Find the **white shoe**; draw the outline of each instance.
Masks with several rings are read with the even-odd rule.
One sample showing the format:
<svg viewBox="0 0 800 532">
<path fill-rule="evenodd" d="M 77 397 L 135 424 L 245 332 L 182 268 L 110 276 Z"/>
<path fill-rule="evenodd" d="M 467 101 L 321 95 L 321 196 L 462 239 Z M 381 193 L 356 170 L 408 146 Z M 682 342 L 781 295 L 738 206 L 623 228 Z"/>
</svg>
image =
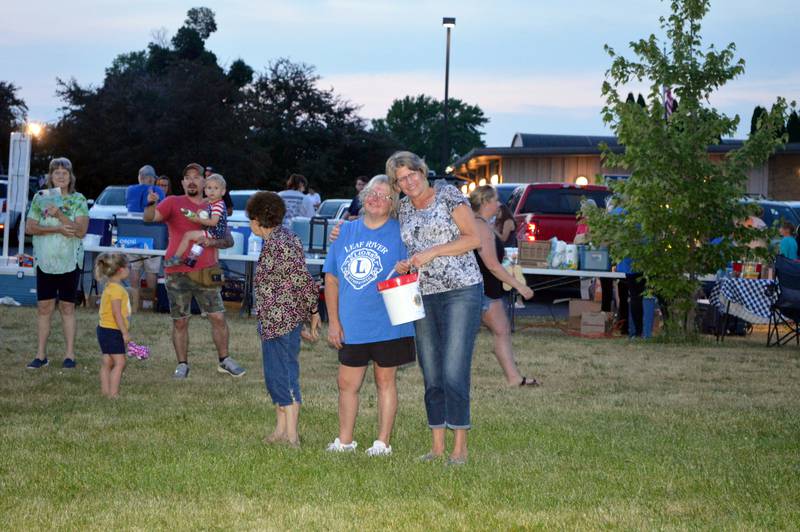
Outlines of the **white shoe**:
<svg viewBox="0 0 800 532">
<path fill-rule="evenodd" d="M 327 446 L 326 451 L 331 452 L 354 452 L 358 445 L 356 441 L 352 441 L 351 443 L 347 444 L 342 444 L 338 436 L 334 441 Z"/>
<path fill-rule="evenodd" d="M 387 456 L 392 454 L 392 447 L 386 445 L 383 441 L 375 440 L 372 446 L 365 451 L 368 456 L 380 456 L 384 455 Z"/>
<path fill-rule="evenodd" d="M 516 309 L 525 309 L 525 305 L 523 302 L 519 301 L 517 301 L 514 306 L 515 306 Z"/>
</svg>

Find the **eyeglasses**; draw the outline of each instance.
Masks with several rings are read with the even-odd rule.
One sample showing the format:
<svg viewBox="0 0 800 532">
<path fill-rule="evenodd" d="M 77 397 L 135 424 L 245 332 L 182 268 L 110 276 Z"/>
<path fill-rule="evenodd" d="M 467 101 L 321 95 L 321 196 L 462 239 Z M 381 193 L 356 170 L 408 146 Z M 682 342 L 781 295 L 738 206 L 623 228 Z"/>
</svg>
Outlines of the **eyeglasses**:
<svg viewBox="0 0 800 532">
<path fill-rule="evenodd" d="M 378 193 L 379 192 L 372 191 L 368 193 L 367 193 L 365 197 L 365 199 L 370 200 L 370 199 L 377 200 L 392 201 L 392 196 Z"/>
<path fill-rule="evenodd" d="M 414 171 L 412 171 L 407 174 L 403 176 L 400 176 L 396 177 L 396 179 L 398 183 L 407 182 L 413 177 L 415 179 L 419 176 L 418 172 Z"/>
</svg>

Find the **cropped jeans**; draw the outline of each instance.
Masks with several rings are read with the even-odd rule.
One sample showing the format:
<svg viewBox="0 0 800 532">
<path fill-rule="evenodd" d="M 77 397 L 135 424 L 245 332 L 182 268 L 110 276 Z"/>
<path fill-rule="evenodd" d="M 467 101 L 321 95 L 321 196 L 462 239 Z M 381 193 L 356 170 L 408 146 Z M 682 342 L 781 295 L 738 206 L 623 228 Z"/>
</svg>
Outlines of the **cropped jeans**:
<svg viewBox="0 0 800 532">
<path fill-rule="evenodd" d="M 418 359 L 423 374 L 425 389 L 425 403 L 429 428 L 470 429 L 470 399 L 471 365 L 475 338 L 480 327 L 483 284 L 479 284 L 440 293 L 424 295 L 423 300 L 426 317 L 415 322 Z"/>
<path fill-rule="evenodd" d="M 299 356 L 301 345 L 301 334 L 302 324 L 299 324 L 291 331 L 283 335 L 266 340 L 262 339 L 262 356 L 265 385 L 273 403 L 279 406 L 285 406 L 302 402 L 299 380 Z"/>
</svg>

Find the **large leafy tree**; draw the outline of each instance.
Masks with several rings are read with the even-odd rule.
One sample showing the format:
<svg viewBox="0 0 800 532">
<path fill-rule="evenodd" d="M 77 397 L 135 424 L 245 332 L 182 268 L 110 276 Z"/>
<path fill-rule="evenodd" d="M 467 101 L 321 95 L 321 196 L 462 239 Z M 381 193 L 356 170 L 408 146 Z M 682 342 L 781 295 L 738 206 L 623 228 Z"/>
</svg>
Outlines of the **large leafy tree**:
<svg viewBox="0 0 800 532">
<path fill-rule="evenodd" d="M 47 140 L 47 151 L 41 151 L 40 167 L 46 164 L 46 155 L 59 154 L 71 156 L 80 177 L 80 190 L 92 196 L 108 184 L 130 184 L 141 164 L 152 163 L 158 171 L 176 176 L 188 161 L 213 165 L 225 175 L 231 187 L 282 189 L 286 177 L 295 171 L 305 174 L 323 194 L 351 194 L 353 176 L 379 173 L 393 146 L 381 135 L 367 130 L 354 105 L 317 86 L 319 81 L 312 67 L 282 59 L 273 62 L 259 75 L 241 59 L 233 61 L 227 69 L 218 64 L 216 56 L 204 46 L 206 38 L 217 29 L 213 11 L 203 8 L 190 9 L 185 23 L 169 41 L 162 33 L 144 50 L 119 55 L 107 69 L 102 85 L 96 88 L 83 86 L 74 80 L 60 81 L 59 92 L 65 104 L 63 117 Z"/>
<path fill-rule="evenodd" d="M 448 124 L 449 154 L 444 158 L 444 112 L 443 103 L 428 95 L 419 95 L 414 97 L 408 96 L 394 101 L 389 109 L 385 118 L 372 121 L 373 130 L 392 139 L 398 149 L 409 150 L 425 158 L 428 165 L 432 170 L 441 172 L 456 158 L 473 148 L 485 146 L 481 129 L 488 121 L 480 107 L 468 104 L 458 99 L 448 99 Z"/>
<path fill-rule="evenodd" d="M 10 82 L 0 81 L 0 170 L 5 169 L 3 158 L 7 157 L 9 149 L 10 134 L 14 131 L 18 130 L 25 121 L 27 117 L 28 108 L 24 100 L 17 95 L 19 88 Z"/>
<path fill-rule="evenodd" d="M 631 178 L 613 185 L 618 214 L 608 214 L 597 209 L 588 209 L 589 223 L 597 240 L 609 242 L 614 258 L 632 257 L 635 269 L 645 274 L 650 291 L 660 297 L 668 306 L 667 332 L 673 336 L 687 333 L 687 316 L 694 303 L 693 295 L 698 287 L 698 276 L 716 271 L 732 259 L 742 257 L 745 249 L 741 244 L 761 235 L 739 224 L 750 212 L 748 205 L 740 201 L 745 193 L 748 170 L 763 163 L 783 141 L 775 135 L 785 121 L 787 103 L 780 97 L 770 111 L 762 115 L 755 130 L 741 148 L 727 153 L 720 161 L 709 158 L 708 147 L 736 132 L 740 117 L 728 117 L 707 105 L 712 92 L 744 72 L 744 60 L 734 58 L 735 45 L 702 48 L 701 21 L 709 9 L 709 0 L 671 0 L 671 15 L 659 19 L 667 40 L 663 44 L 653 35 L 630 44 L 637 59 L 629 60 L 606 47 L 612 61 L 602 88 L 604 99 L 603 118 L 626 148 L 623 154 L 604 151 L 605 166 L 630 168 Z M 633 81 L 649 83 L 646 108 L 628 103 L 620 97 L 625 86 Z M 680 98 L 681 106 L 667 118 L 662 97 L 667 87 Z"/>
<path fill-rule="evenodd" d="M 357 107 L 336 95 L 333 91 L 320 88 L 313 67 L 283 59 L 272 62 L 247 90 L 243 112 L 252 126 L 251 138 L 260 151 L 266 154 L 269 160 L 268 171 L 258 186 L 281 190 L 288 175 L 293 172 L 302 173 L 327 194 L 352 195 L 352 179 L 359 175 L 381 173 L 386 158 L 391 154 L 392 147 L 382 136 L 365 130 L 364 122 L 356 113 Z"/>
<path fill-rule="evenodd" d="M 252 76 L 252 70 L 241 61 L 235 61 L 228 72 L 218 65 L 212 53 L 205 50 L 204 39 L 215 28 L 210 10 L 202 28 L 188 20 L 172 40 L 172 48 L 151 42 L 147 50 L 119 55 L 107 70 L 102 85 L 96 88 L 82 86 L 75 80 L 59 81 L 59 94 L 65 104 L 62 117 L 46 141 L 50 153 L 68 155 L 73 159 L 83 192 L 93 196 L 109 184 L 129 184 L 135 179 L 137 168 L 146 163 L 153 164 L 157 170 L 175 176 L 188 161 L 197 161 L 223 169 L 232 187 L 243 184 L 263 168 L 264 156 L 250 150 L 245 140 L 250 130 L 237 114 L 243 88 Z"/>
</svg>

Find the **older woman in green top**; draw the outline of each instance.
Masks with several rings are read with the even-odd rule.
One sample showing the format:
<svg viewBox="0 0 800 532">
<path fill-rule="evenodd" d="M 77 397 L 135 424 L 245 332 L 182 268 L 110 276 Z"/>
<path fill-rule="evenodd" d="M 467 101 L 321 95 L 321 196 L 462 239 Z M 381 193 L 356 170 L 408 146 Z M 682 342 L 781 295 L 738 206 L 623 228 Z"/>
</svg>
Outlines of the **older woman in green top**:
<svg viewBox="0 0 800 532">
<path fill-rule="evenodd" d="M 87 230 L 89 221 L 87 201 L 83 195 L 75 191 L 75 177 L 70 160 L 62 157 L 51 160 L 45 189 L 36 195 L 31 205 L 26 224 L 26 233 L 32 236 L 34 256 L 36 260 L 38 315 L 38 344 L 36 358 L 27 365 L 28 369 L 37 369 L 48 365 L 46 346 L 51 326 L 51 319 L 58 299 L 58 307 L 61 315 L 66 347 L 62 368 L 74 368 L 76 364 L 74 348 L 76 324 L 74 311 L 84 252 L 82 239 Z"/>
</svg>

